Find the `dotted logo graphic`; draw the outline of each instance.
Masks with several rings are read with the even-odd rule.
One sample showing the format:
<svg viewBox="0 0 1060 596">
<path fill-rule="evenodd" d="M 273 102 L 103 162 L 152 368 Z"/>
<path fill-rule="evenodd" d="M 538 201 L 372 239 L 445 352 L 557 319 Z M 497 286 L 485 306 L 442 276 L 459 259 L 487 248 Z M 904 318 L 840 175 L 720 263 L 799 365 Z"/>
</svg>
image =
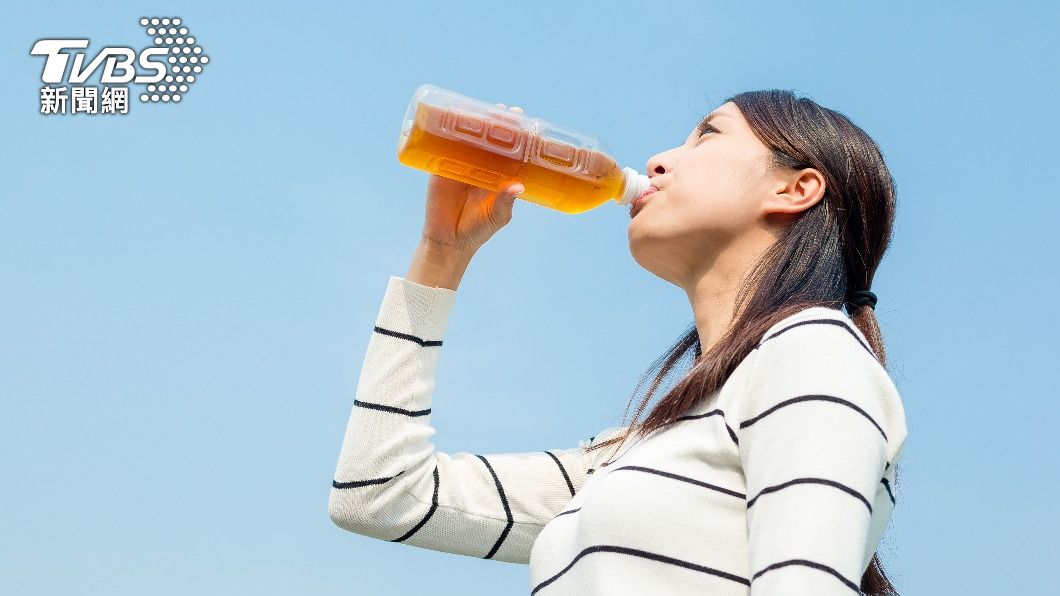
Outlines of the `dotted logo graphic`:
<svg viewBox="0 0 1060 596">
<path fill-rule="evenodd" d="M 203 48 L 196 44 L 196 38 L 190 35 L 189 27 L 183 26 L 181 18 L 144 17 L 138 22 L 146 29 L 145 34 L 152 38 L 155 47 L 166 49 L 169 55 L 167 61 L 169 71 L 161 82 L 147 85 L 146 92 L 140 95 L 141 102 L 179 102 L 209 62 L 209 57 L 203 53 Z"/>
<path fill-rule="evenodd" d="M 62 115 L 126 115 L 137 94 L 142 103 L 179 103 L 211 61 L 181 18 L 161 17 L 141 17 L 139 23 L 152 43 L 139 49 L 118 45 L 107 45 L 97 50 L 86 51 L 90 44 L 89 38 L 43 38 L 36 40 L 30 50 L 30 55 L 44 58 L 39 98 L 40 114 L 47 116 Z M 85 84 L 98 72 L 101 85 Z M 142 85 L 131 90 L 129 84 Z"/>
</svg>

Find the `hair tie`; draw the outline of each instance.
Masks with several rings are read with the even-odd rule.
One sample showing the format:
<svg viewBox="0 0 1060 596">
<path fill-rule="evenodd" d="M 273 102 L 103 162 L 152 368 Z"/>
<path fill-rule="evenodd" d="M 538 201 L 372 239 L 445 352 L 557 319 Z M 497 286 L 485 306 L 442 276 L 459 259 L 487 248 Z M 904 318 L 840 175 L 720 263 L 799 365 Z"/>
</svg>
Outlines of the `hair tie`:
<svg viewBox="0 0 1060 596">
<path fill-rule="evenodd" d="M 848 299 L 849 303 L 857 305 L 866 305 L 874 310 L 877 300 L 877 296 L 872 292 L 867 290 L 851 292 Z"/>
</svg>

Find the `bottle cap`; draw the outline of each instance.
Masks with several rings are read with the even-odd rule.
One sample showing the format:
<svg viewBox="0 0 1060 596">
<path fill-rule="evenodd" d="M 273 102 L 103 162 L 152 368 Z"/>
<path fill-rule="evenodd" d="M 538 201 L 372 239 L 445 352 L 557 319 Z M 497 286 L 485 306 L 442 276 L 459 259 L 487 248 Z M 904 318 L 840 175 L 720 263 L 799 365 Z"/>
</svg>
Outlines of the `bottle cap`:
<svg viewBox="0 0 1060 596">
<path fill-rule="evenodd" d="M 629 205 L 638 197 L 650 187 L 650 178 L 629 167 L 622 168 L 625 178 L 624 187 L 622 195 L 618 200 L 618 205 Z"/>
</svg>

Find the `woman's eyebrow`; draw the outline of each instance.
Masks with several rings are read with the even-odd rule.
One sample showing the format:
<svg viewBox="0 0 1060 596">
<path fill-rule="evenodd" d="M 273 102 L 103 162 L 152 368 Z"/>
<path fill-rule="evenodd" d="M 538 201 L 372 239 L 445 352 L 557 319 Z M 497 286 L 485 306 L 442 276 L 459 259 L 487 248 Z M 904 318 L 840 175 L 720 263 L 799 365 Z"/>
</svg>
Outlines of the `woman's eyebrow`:
<svg viewBox="0 0 1060 596">
<path fill-rule="evenodd" d="M 699 124 L 697 127 L 697 131 L 701 134 L 708 123 L 717 118 L 724 117 L 727 115 L 723 113 L 711 113 L 706 116 Z"/>
</svg>

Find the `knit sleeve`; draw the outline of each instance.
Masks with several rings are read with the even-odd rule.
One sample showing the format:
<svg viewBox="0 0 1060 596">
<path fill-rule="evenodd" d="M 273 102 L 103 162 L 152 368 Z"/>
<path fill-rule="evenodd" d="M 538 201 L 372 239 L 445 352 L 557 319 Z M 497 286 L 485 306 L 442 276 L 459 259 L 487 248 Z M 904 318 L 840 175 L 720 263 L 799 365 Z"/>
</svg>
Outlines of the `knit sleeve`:
<svg viewBox="0 0 1060 596">
<path fill-rule="evenodd" d="M 430 422 L 436 370 L 446 328 L 456 295 L 455 290 L 425 286 L 391 275 L 369 342 L 329 497 L 329 516 L 341 528 L 366 536 L 434 550 L 508 562 L 529 563 L 530 548 L 542 528 L 583 485 L 592 458 L 584 450 L 591 441 L 585 438 L 575 446 L 526 453 L 476 454 L 467 452 L 447 453 L 436 451 L 430 440 L 435 431 Z"/>
<path fill-rule="evenodd" d="M 798 324 L 768 338 L 756 348 L 746 386 L 738 405 L 738 446 L 747 484 L 747 524 L 752 596 L 811 594 L 820 596 L 856 594 L 895 504 L 891 488 L 894 469 L 907 435 L 903 407 L 894 384 L 853 325 L 835 320 L 830 324 Z"/>
</svg>

